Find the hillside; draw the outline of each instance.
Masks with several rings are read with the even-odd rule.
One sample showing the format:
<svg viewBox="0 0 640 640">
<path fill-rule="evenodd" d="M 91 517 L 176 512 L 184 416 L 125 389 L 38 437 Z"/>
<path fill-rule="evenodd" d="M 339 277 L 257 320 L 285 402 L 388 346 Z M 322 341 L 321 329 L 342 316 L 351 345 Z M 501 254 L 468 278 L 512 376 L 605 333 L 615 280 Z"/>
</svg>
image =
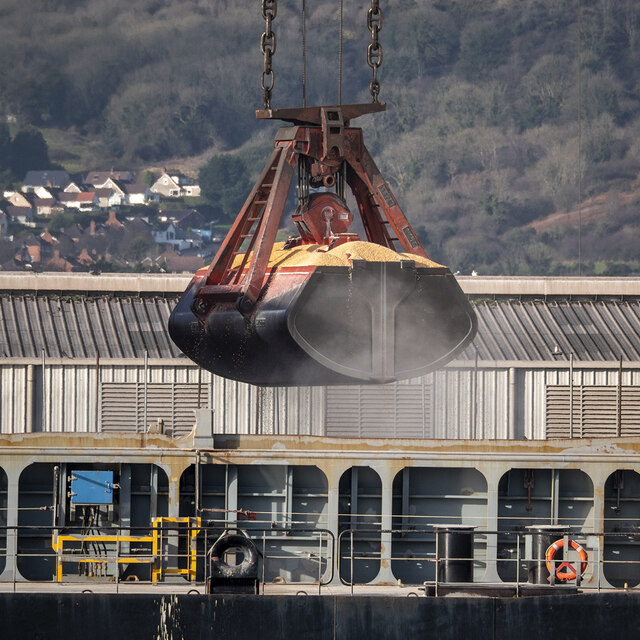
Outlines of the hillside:
<svg viewBox="0 0 640 640">
<path fill-rule="evenodd" d="M 384 54 L 381 99 L 389 104 L 386 114 L 361 119 L 369 146 L 432 258 L 464 273 L 532 275 L 588 273 L 621 274 L 639 272 L 640 202 L 634 190 L 640 169 L 640 102 L 637 90 L 640 78 L 640 4 L 631 0 L 379 0 L 385 16 L 381 37 Z M 11 136 L 28 124 L 44 131 L 52 161 L 72 171 L 125 165 L 140 169 L 184 164 L 195 171 L 213 155 L 232 153 L 249 174 L 256 172 L 269 148 L 273 125 L 254 121 L 253 111 L 261 107 L 259 38 L 264 28 L 259 3 L 222 0 L 39 0 L 17 3 L 0 0 L 0 31 L 4 61 L 0 69 L 0 114 L 9 124 Z M 337 93 L 338 0 L 307 2 L 308 103 L 333 103 Z M 277 37 L 273 107 L 300 104 L 301 49 L 300 4 L 280 1 L 274 27 Z M 366 63 L 368 1 L 345 0 L 343 102 L 369 101 L 369 69 Z M 0 187 L 13 180 L 0 155 Z M 588 208 L 599 202 L 598 215 L 586 215 Z"/>
</svg>

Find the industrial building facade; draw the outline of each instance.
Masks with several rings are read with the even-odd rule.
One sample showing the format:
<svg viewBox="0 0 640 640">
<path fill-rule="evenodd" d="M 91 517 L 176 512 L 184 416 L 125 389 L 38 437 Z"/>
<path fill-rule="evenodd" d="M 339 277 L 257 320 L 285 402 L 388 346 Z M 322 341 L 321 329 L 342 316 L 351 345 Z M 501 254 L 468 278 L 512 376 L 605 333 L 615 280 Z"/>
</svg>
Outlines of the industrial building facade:
<svg viewBox="0 0 640 640">
<path fill-rule="evenodd" d="M 442 370 L 418 379 L 393 384 L 332 387 L 262 388 L 227 380 L 204 372 L 181 354 L 168 337 L 167 320 L 189 278 L 149 275 L 13 274 L 0 274 L 0 432 L 4 434 L 32 432 L 163 432 L 180 438 L 192 430 L 196 408 L 213 409 L 213 430 L 220 434 L 242 434 L 461 439 L 531 439 L 628 436 L 640 433 L 637 418 L 640 414 L 640 279 L 544 279 L 462 278 L 461 285 L 477 312 L 479 330 L 474 343 L 456 360 Z"/>
</svg>

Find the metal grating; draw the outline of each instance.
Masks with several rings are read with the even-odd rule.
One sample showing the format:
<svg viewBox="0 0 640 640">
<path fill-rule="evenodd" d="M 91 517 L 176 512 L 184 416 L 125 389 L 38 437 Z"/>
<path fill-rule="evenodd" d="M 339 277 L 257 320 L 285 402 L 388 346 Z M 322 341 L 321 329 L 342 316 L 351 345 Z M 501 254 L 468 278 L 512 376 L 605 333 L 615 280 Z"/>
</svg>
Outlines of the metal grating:
<svg viewBox="0 0 640 640">
<path fill-rule="evenodd" d="M 390 385 L 327 387 L 326 398 L 326 435 L 338 437 L 373 437 L 420 438 L 431 437 L 431 386 L 426 384 L 398 384 Z"/>
<path fill-rule="evenodd" d="M 149 425 L 156 425 L 159 419 L 164 423 L 164 432 L 176 437 L 190 433 L 194 425 L 194 411 L 198 406 L 198 383 L 149 383 L 137 382 L 125 383 L 101 382 L 100 415 L 101 415 L 100 430 L 104 432 L 147 432 Z M 200 406 L 206 406 L 208 402 L 208 385 L 200 385 Z"/>
<path fill-rule="evenodd" d="M 561 385 L 547 385 L 546 390 L 546 438 L 569 438 L 572 427 L 574 437 L 601 437 L 634 436 L 640 435 L 640 388 L 632 386 L 621 386 L 619 403 L 618 386 L 601 386 L 573 385 L 573 407 L 571 412 L 570 387 Z M 573 417 L 573 426 L 569 418 L 572 411 Z"/>
</svg>

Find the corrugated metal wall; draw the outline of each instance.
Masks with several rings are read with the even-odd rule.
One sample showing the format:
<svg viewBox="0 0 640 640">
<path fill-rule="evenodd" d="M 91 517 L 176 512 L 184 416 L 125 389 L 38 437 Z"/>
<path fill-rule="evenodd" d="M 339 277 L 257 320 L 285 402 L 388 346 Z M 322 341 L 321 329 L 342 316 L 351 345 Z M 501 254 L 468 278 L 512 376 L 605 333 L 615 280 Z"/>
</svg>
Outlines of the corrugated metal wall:
<svg viewBox="0 0 640 640">
<path fill-rule="evenodd" d="M 478 439 L 501 439 L 513 437 L 513 428 L 509 422 L 510 408 L 509 387 L 510 369 L 475 370 L 466 368 L 450 368 L 432 374 L 434 394 L 433 405 L 433 433 L 435 438 Z"/>
<path fill-rule="evenodd" d="M 260 388 L 215 377 L 184 362 L 154 360 L 147 368 L 148 385 L 167 384 L 174 394 L 184 385 L 176 427 L 168 423 L 169 433 L 182 434 L 188 432 L 190 406 L 197 407 L 197 383 L 201 383 L 200 407 L 214 407 L 214 429 L 216 433 L 276 434 L 360 437 L 423 437 L 465 439 L 540 439 L 565 436 L 568 411 L 558 407 L 547 435 L 547 406 L 550 389 L 569 386 L 569 372 L 564 361 L 561 367 L 522 368 L 505 366 L 485 367 L 452 366 L 417 380 L 403 382 L 383 388 L 371 387 Z M 99 382 L 96 378 L 96 364 L 89 361 L 45 363 L 44 386 L 41 360 L 25 364 L 18 362 L 0 364 L 0 433 L 21 433 L 26 431 L 87 432 L 102 430 L 101 417 L 124 399 L 117 394 L 110 396 L 111 407 L 102 407 L 99 400 L 105 384 L 131 384 L 138 405 L 145 378 L 144 361 L 101 362 Z M 583 364 L 574 370 L 574 387 L 605 387 L 603 392 L 609 404 L 616 395 L 619 373 L 617 367 L 585 369 Z M 169 418 L 160 398 L 148 403 L 147 423 L 155 422 L 157 417 Z M 640 386 L 640 369 L 624 368 L 621 383 L 627 389 Z M 633 426 L 636 417 L 624 403 L 636 398 L 635 390 L 623 393 L 623 423 Z M 125 419 L 120 427 L 111 420 L 107 429 L 142 429 L 141 424 L 132 427 Z M 610 423 L 613 407 L 603 408 Z"/>
<path fill-rule="evenodd" d="M 262 388 L 221 378 L 214 377 L 214 429 L 216 433 L 313 435 L 324 435 L 324 399 L 325 391 L 323 387 L 283 388 L 285 387 Z"/>
<path fill-rule="evenodd" d="M 210 406 L 207 386 L 182 382 L 162 382 L 136 383 L 100 382 L 100 393 L 99 429 L 103 432 L 117 432 L 125 430 L 143 434 L 151 427 L 162 433 L 166 433 L 175 437 L 190 433 L 194 425 L 194 408 Z"/>
<path fill-rule="evenodd" d="M 337 437 L 367 437 L 427 438 L 432 437 L 432 426 L 431 387 L 424 378 L 390 385 L 346 386 L 327 387 L 325 399 L 326 413 L 326 435 Z"/>
<path fill-rule="evenodd" d="M 525 379 L 522 386 L 522 402 L 523 412 L 521 422 L 524 428 L 523 436 L 529 439 L 537 439 L 551 437 L 561 437 L 562 432 L 552 428 L 547 434 L 547 396 L 549 387 L 560 386 L 568 388 L 570 377 L 569 371 L 565 363 L 562 369 L 523 369 L 520 375 Z M 612 368 L 585 369 L 585 368 L 574 369 L 573 376 L 573 383 L 575 389 L 583 385 L 590 387 L 605 386 L 615 395 L 619 377 L 619 370 L 612 365 Z M 625 386 L 640 386 L 640 369 L 634 368 L 625 368 L 622 373 L 621 384 Z M 564 423 L 568 434 L 568 411 L 567 409 Z M 575 436 L 580 436 L 576 429 Z"/>
<path fill-rule="evenodd" d="M 145 367 L 143 362 L 137 361 L 119 364 L 100 363 L 98 380 L 96 364 L 72 362 L 51 364 L 45 361 L 43 385 L 42 364 L 0 364 L 0 433 L 21 433 L 31 431 L 72 432 L 94 432 L 100 430 L 100 383 L 132 383 L 143 384 L 145 379 Z M 168 361 L 166 365 L 151 365 L 147 367 L 148 384 L 198 385 L 198 368 L 191 366 L 176 366 L 174 361 Z M 201 406 L 209 406 L 211 375 L 203 371 L 200 378 L 204 393 L 201 398 Z M 148 419 L 155 421 L 151 410 Z M 114 401 L 126 402 L 122 397 Z M 123 424 L 123 430 L 127 430 L 128 426 Z"/>
<path fill-rule="evenodd" d="M 26 411 L 27 365 L 22 366 L 0 366 L 0 433 L 21 433 L 25 431 Z"/>
</svg>

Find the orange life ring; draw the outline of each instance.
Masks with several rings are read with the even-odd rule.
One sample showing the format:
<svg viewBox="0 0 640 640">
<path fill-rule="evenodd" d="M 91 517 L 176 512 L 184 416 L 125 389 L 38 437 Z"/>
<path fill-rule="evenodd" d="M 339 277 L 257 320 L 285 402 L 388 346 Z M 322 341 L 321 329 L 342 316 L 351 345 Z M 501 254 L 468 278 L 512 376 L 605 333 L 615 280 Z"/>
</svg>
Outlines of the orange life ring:
<svg viewBox="0 0 640 640">
<path fill-rule="evenodd" d="M 557 568 L 555 572 L 556 577 L 560 580 L 571 580 L 576 579 L 577 575 L 573 565 L 568 562 L 562 562 Z M 580 560 L 580 575 L 582 575 L 586 569 L 588 556 L 584 548 L 574 540 L 569 539 L 568 543 L 571 548 L 578 552 Z M 552 572 L 551 563 L 555 556 L 556 552 L 563 548 L 564 544 L 564 539 L 559 539 L 548 547 L 546 554 L 546 566 L 550 573 Z"/>
</svg>

